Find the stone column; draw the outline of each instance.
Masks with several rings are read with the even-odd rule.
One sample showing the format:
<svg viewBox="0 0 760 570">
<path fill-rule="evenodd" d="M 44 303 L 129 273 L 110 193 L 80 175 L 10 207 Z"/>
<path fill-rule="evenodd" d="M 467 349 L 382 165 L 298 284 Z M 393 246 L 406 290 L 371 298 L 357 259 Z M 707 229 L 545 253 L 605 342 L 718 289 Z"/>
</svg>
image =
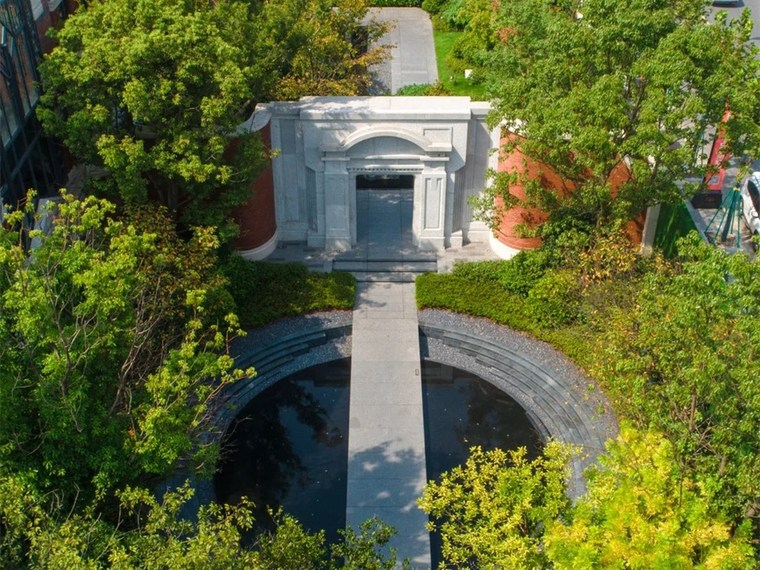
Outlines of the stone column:
<svg viewBox="0 0 760 570">
<path fill-rule="evenodd" d="M 324 175 L 325 229 L 325 250 L 346 251 L 351 248 L 350 199 L 349 177 L 347 167 L 348 157 L 324 157 L 325 166 Z"/>
<path fill-rule="evenodd" d="M 413 229 L 415 243 L 420 249 L 441 251 L 445 249 L 445 232 L 447 181 L 447 175 L 444 164 L 439 163 L 427 164 L 415 184 L 414 212 Z"/>
</svg>

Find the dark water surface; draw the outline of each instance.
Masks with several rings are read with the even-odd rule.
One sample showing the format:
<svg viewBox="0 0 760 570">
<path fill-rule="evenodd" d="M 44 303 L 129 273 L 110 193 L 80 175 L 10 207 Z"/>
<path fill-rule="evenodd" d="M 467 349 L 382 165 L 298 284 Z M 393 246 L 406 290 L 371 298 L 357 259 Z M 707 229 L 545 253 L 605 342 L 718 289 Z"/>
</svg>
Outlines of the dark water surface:
<svg viewBox="0 0 760 570">
<path fill-rule="evenodd" d="M 542 445 L 540 436 L 530 421 L 522 407 L 509 396 L 488 382 L 468 372 L 435 362 L 423 361 L 422 366 L 423 405 L 425 422 L 426 467 L 428 480 L 437 480 L 445 472 L 466 462 L 471 447 L 479 446 L 485 450 L 500 448 L 505 450 L 527 447 L 529 457 L 536 457 Z M 442 540 L 438 533 L 431 533 L 431 555 L 432 567 L 437 568 L 441 561 Z"/>
<path fill-rule="evenodd" d="M 337 531 L 345 526 L 348 434 L 350 358 L 309 368 L 282 380 L 259 395 L 242 411 L 225 439 L 223 461 L 214 482 L 218 501 L 236 504 L 241 496 L 248 496 L 257 506 L 257 519 L 268 529 L 266 506 L 279 507 L 291 514 L 313 533 L 324 528 L 328 542 L 338 539 Z M 465 462 L 471 447 L 477 445 L 485 449 L 527 447 L 532 456 L 541 448 L 540 438 L 522 408 L 510 397 L 489 383 L 467 372 L 441 364 L 425 361 L 422 365 L 422 382 L 428 479 L 437 479 L 445 471 Z M 439 559 L 440 541 L 433 535 L 433 563 Z"/>
<path fill-rule="evenodd" d="M 279 507 L 296 518 L 310 531 L 316 532 L 324 528 L 328 542 L 338 539 L 337 530 L 345 527 L 350 358 L 343 359 L 305 369 L 276 383 L 254 399 L 239 415 L 225 439 L 222 464 L 214 480 L 217 498 L 220 502 L 235 503 L 243 496 L 248 496 L 256 505 L 256 519 L 266 528 L 271 528 L 265 506 Z"/>
<path fill-rule="evenodd" d="M 466 461 L 471 447 L 479 446 L 486 450 L 500 448 L 505 450 L 526 447 L 533 458 L 541 449 L 541 438 L 522 407 L 512 398 L 488 382 L 468 372 L 435 362 L 423 361 L 422 368 L 423 405 L 424 410 L 427 478 L 438 479 L 442 473 Z"/>
</svg>

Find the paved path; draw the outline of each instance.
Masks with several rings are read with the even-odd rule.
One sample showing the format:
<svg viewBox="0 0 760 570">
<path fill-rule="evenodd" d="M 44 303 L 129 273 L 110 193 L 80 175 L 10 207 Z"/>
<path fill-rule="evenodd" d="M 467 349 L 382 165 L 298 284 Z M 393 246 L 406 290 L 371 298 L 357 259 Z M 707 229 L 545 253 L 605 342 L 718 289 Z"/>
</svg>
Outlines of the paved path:
<svg viewBox="0 0 760 570">
<path fill-rule="evenodd" d="M 401 86 L 415 84 L 432 84 L 438 82 L 438 75 L 431 20 L 428 14 L 419 8 L 372 8 L 368 15 L 378 21 L 391 23 L 392 29 L 378 42 L 382 45 L 392 45 L 390 59 L 376 69 L 378 80 L 378 94 L 385 92 L 395 94 Z"/>
<path fill-rule="evenodd" d="M 398 534 L 391 541 L 401 559 L 409 558 L 415 567 L 426 568 L 431 564 L 429 535 L 425 527 L 427 516 L 417 507 L 416 500 L 420 495 L 427 479 L 426 472 L 418 323 L 413 283 L 369 283 L 358 283 L 353 322 L 347 488 L 347 525 L 357 528 L 361 522 L 375 516 L 396 528 Z"/>
</svg>

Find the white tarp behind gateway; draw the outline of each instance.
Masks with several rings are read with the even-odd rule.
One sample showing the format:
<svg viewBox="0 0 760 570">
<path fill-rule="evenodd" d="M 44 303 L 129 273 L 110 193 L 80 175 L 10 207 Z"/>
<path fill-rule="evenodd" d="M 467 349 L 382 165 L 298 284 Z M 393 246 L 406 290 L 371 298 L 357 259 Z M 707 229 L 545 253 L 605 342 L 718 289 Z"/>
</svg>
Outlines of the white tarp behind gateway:
<svg viewBox="0 0 760 570">
<path fill-rule="evenodd" d="M 276 102 L 259 105 L 250 124 L 260 128 L 268 123 L 271 131 L 277 240 L 281 242 L 305 242 L 310 247 L 343 252 L 357 244 L 356 197 L 357 177 L 363 176 L 362 180 L 389 175 L 413 176 L 413 238 L 416 246 L 425 250 L 440 250 L 473 242 L 488 242 L 490 233 L 485 224 L 473 220 L 468 198 L 481 192 L 485 185 L 487 169 L 496 167 L 498 139 L 498 129 L 490 129 L 485 121 L 489 103 L 472 102 L 469 97 L 306 97 L 297 102 Z"/>
</svg>

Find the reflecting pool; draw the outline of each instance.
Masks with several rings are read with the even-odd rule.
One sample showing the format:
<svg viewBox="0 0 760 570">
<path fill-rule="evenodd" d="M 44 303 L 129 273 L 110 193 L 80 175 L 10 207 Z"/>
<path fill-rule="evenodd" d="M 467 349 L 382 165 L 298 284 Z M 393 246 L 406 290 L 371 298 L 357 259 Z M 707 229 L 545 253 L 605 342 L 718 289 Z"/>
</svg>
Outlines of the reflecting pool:
<svg viewBox="0 0 760 570">
<path fill-rule="evenodd" d="M 311 532 L 325 529 L 328 542 L 338 539 L 337 530 L 345 527 L 350 359 L 343 359 L 312 367 L 281 380 L 263 392 L 241 411 L 223 442 L 223 456 L 220 469 L 214 479 L 217 501 L 234 504 L 244 495 L 256 504 L 256 519 L 263 528 L 271 528 L 271 520 L 267 513 L 267 506 L 279 507 L 296 518 Z"/>
<path fill-rule="evenodd" d="M 236 504 L 241 496 L 248 496 L 257 505 L 256 517 L 262 528 L 272 528 L 266 506 L 281 507 L 296 518 L 311 532 L 325 529 L 327 541 L 335 541 L 345 524 L 349 406 L 350 359 L 342 359 L 306 369 L 280 381 L 260 394 L 241 412 L 224 440 L 222 461 L 214 482 L 218 501 Z M 523 409 L 510 397 L 489 383 L 468 372 L 426 360 L 422 365 L 422 382 L 428 479 L 436 479 L 444 472 L 465 461 L 472 446 L 478 445 L 485 449 L 527 447 L 530 455 L 535 455 L 541 447 L 540 438 Z M 437 563 L 440 545 L 437 537 L 433 536 L 433 562 Z"/>
<path fill-rule="evenodd" d="M 422 368 L 423 406 L 424 412 L 427 479 L 436 480 L 445 472 L 465 462 L 472 446 L 479 446 L 485 450 L 526 447 L 530 457 L 535 457 L 542 446 L 541 438 L 522 407 L 512 398 L 488 382 L 466 371 L 430 361 L 423 361 Z M 441 539 L 437 533 L 431 533 L 431 556 L 433 569 L 439 566 L 441 553 Z"/>
</svg>

